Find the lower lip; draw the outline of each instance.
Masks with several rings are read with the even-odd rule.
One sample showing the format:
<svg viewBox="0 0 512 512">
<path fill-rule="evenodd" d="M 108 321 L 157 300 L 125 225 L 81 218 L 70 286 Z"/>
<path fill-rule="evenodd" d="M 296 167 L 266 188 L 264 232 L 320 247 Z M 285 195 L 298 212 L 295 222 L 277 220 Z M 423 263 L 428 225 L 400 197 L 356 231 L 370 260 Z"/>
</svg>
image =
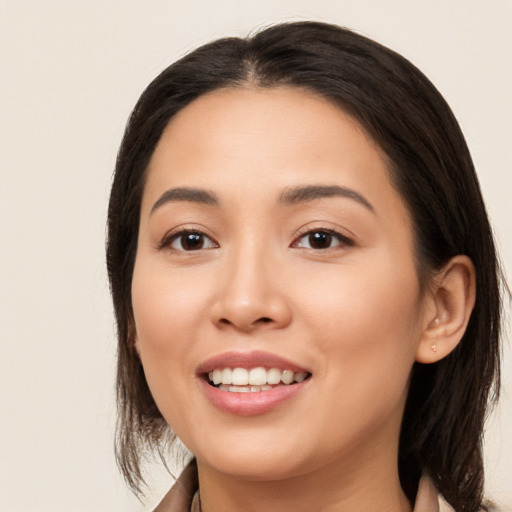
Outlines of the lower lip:
<svg viewBox="0 0 512 512">
<path fill-rule="evenodd" d="M 232 392 L 224 391 L 212 386 L 204 379 L 204 378 L 199 377 L 200 383 L 206 395 L 212 404 L 218 409 L 224 412 L 242 416 L 253 416 L 268 413 L 293 398 L 308 385 L 310 378 L 302 382 L 293 384 L 276 387 L 269 390 L 256 392 Z"/>
</svg>

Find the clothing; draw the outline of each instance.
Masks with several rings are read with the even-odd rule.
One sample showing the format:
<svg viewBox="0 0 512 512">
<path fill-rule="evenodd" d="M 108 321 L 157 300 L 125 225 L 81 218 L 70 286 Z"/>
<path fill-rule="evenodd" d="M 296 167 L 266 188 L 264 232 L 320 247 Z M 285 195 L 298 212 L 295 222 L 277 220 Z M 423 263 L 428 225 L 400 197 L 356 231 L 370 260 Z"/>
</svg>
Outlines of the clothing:
<svg viewBox="0 0 512 512">
<path fill-rule="evenodd" d="M 153 512 L 201 512 L 198 489 L 198 482 L 197 467 L 193 460 L 184 470 L 175 484 L 156 508 Z M 453 510 L 439 498 L 436 488 L 428 476 L 424 475 L 420 481 L 417 497 L 413 512 L 448 512 Z"/>
<path fill-rule="evenodd" d="M 198 491 L 198 480 L 197 467 L 194 459 L 190 464 L 187 465 L 173 486 L 153 512 L 201 512 Z"/>
</svg>

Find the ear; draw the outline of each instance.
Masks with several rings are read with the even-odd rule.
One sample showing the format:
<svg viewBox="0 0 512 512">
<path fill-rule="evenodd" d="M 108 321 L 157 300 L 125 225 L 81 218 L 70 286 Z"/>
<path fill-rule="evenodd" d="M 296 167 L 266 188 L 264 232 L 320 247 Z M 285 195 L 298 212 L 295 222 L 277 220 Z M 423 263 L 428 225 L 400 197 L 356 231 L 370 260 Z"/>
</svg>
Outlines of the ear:
<svg viewBox="0 0 512 512">
<path fill-rule="evenodd" d="M 458 344 L 462 338 L 466 328 L 475 303 L 476 292 L 475 275 L 475 269 L 470 257 L 459 255 L 451 259 L 436 275 L 432 280 L 427 296 L 428 305 L 425 309 L 426 313 L 421 339 L 416 352 L 416 361 L 427 364 L 436 362 L 447 356 Z"/>
</svg>

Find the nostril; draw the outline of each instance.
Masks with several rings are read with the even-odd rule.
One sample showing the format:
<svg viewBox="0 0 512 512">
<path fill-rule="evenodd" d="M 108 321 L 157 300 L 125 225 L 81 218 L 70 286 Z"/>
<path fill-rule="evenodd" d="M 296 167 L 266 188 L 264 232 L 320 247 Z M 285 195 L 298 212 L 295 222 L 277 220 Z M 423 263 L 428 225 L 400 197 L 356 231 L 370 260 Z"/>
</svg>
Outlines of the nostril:
<svg viewBox="0 0 512 512">
<path fill-rule="evenodd" d="M 264 324 L 273 323 L 274 321 L 269 317 L 262 317 L 255 320 L 249 324 L 246 325 L 245 328 L 250 329 L 255 326 Z M 226 318 L 221 318 L 220 320 L 219 318 L 219 323 L 226 326 L 229 326 L 238 325 Z"/>
</svg>

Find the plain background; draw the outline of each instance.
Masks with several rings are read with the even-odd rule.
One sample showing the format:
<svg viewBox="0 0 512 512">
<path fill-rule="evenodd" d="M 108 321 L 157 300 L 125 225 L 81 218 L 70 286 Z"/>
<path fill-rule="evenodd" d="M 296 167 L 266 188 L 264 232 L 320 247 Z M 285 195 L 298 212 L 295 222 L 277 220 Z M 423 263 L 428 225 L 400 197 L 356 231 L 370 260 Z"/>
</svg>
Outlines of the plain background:
<svg viewBox="0 0 512 512">
<path fill-rule="evenodd" d="M 473 155 L 507 271 L 512 276 L 512 193 L 512 0 L 296 0 L 136 1 L 49 1 L 0 0 L 0 473 L 0 512 L 120 511 L 137 512 L 148 510 L 171 483 L 157 468 L 148 502 L 144 507 L 128 491 L 117 472 L 113 458 L 115 338 L 104 260 L 105 216 L 112 170 L 127 116 L 144 87 L 161 70 L 185 52 L 220 35 L 245 35 L 254 28 L 278 21 L 313 18 L 351 27 L 403 53 L 430 77 L 450 103 L 463 128 Z M 501 406 L 491 420 L 485 442 L 488 475 L 487 493 L 503 505 L 503 510 L 512 510 L 512 369 L 507 346 L 504 365 L 505 386 Z"/>
</svg>

